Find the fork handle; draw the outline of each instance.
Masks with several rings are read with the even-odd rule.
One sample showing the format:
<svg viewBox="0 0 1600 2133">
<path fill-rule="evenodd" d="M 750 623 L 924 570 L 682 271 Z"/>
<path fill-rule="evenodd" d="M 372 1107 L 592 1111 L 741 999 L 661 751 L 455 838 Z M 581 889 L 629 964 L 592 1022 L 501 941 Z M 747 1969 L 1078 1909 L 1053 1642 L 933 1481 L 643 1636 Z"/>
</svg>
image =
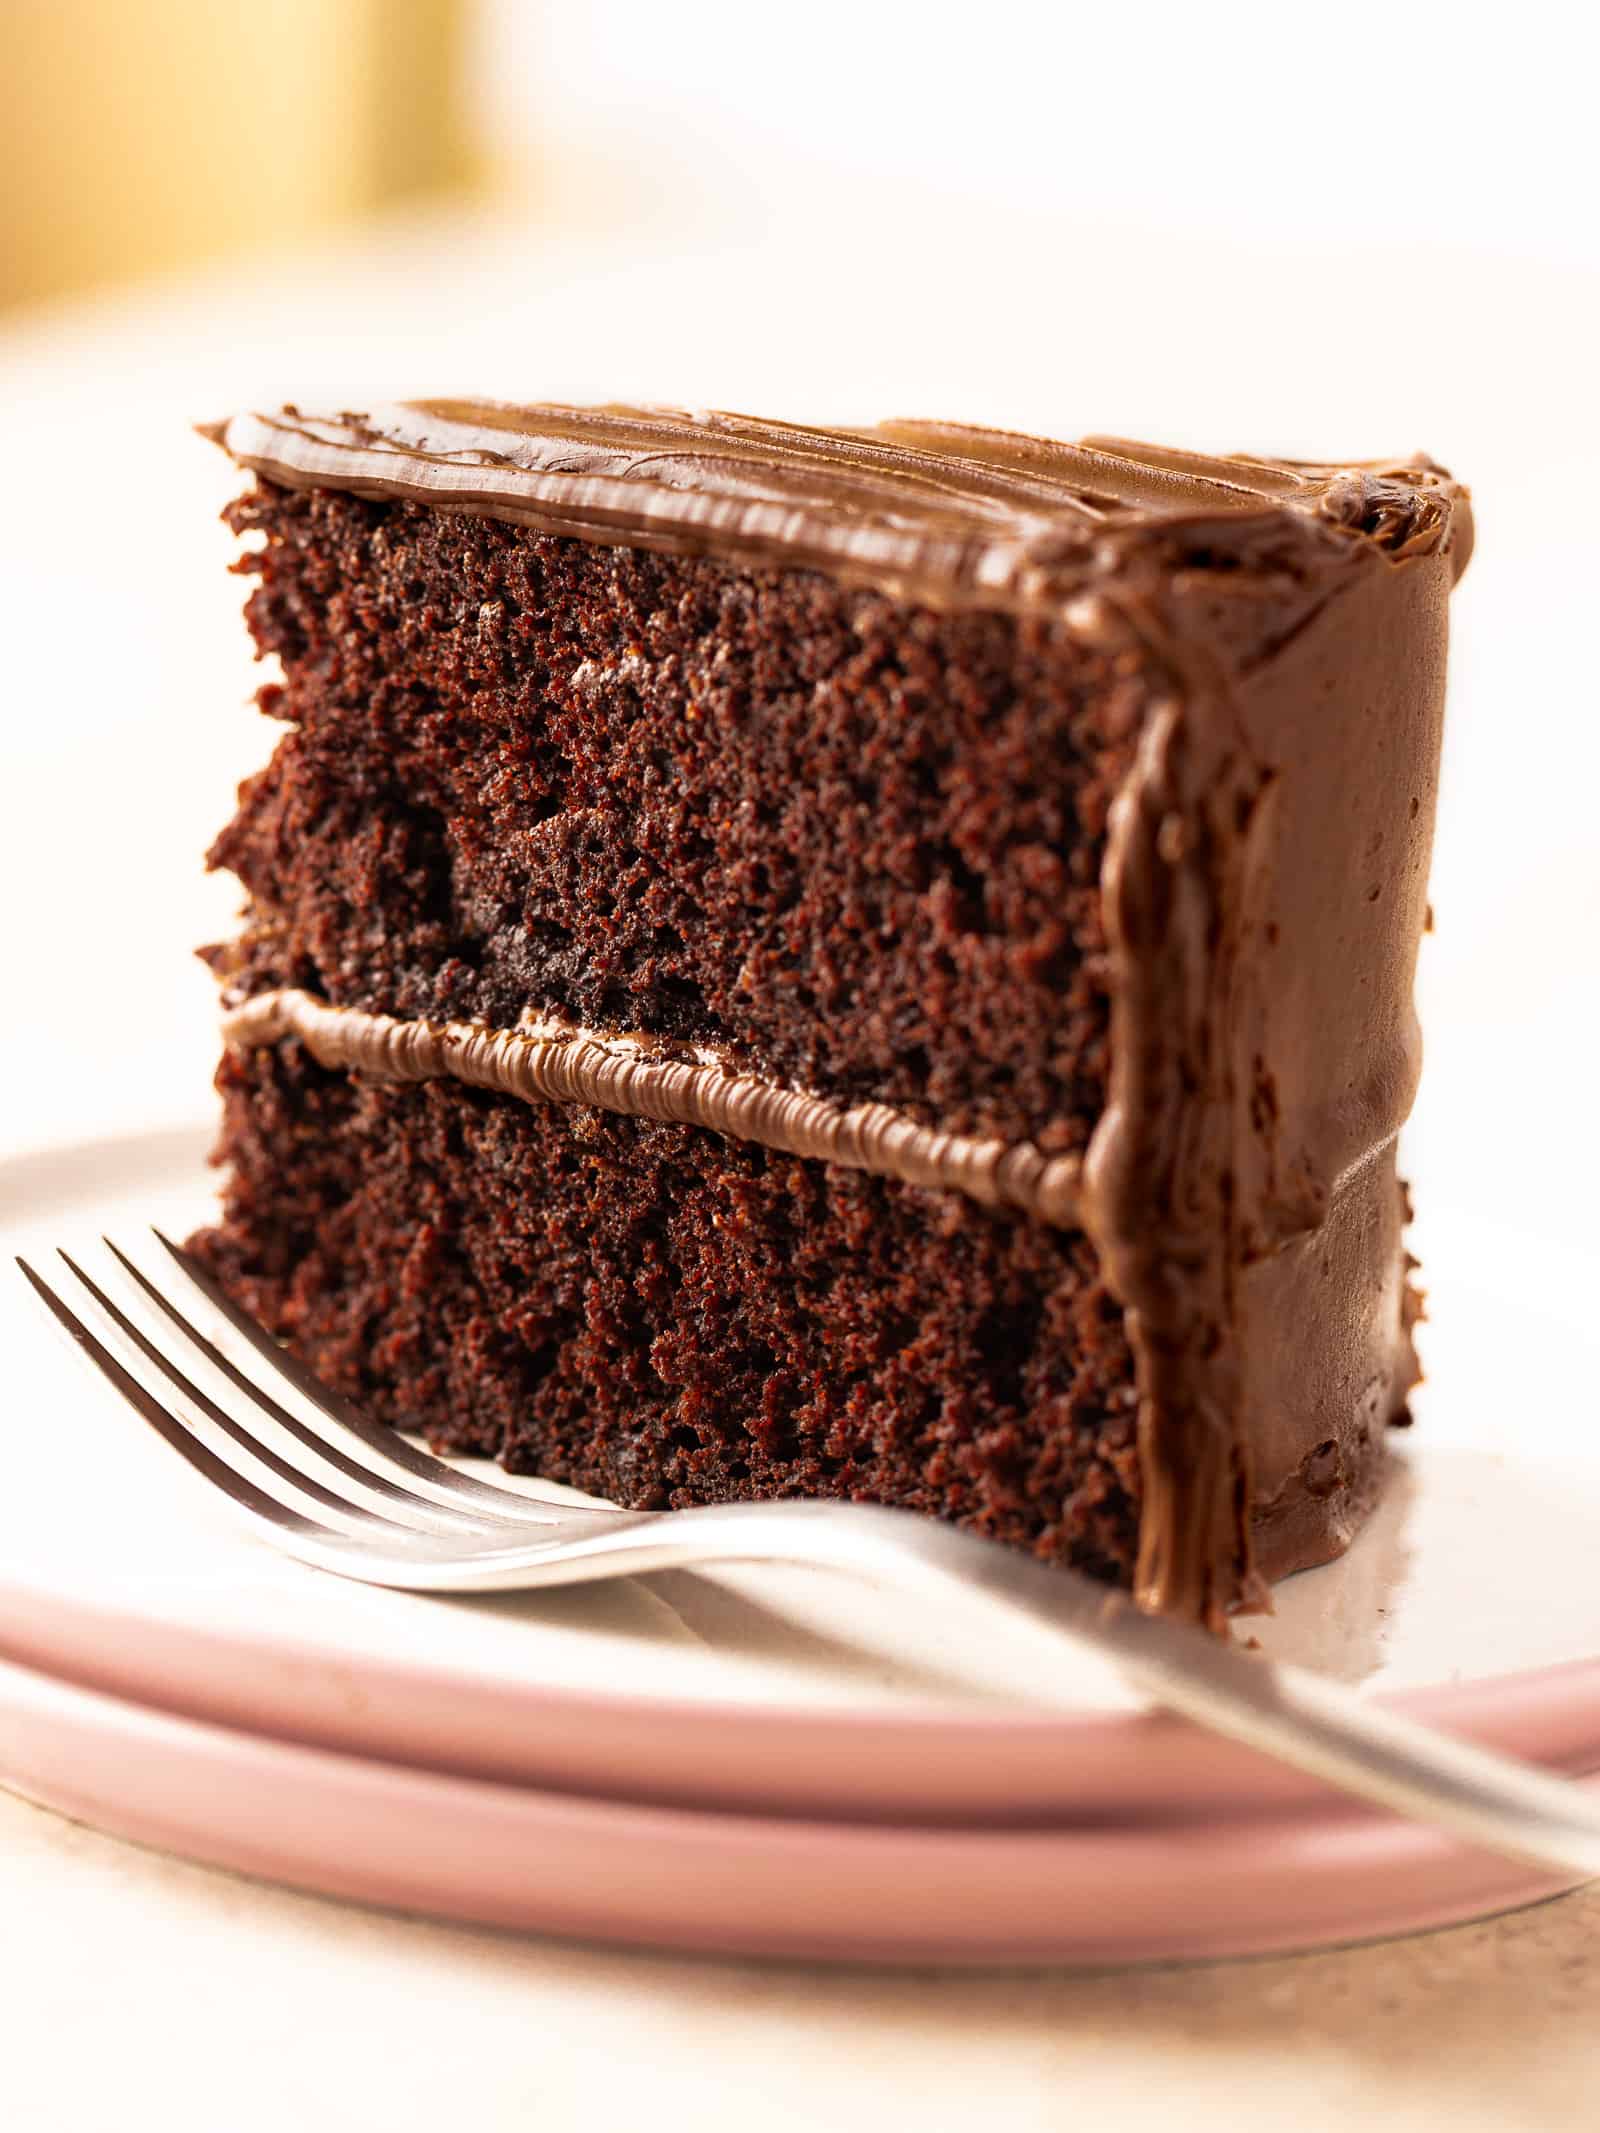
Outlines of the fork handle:
<svg viewBox="0 0 1600 2133">
<path fill-rule="evenodd" d="M 1543 1867 L 1570 1884 L 1600 1874 L 1600 1798 L 1589 1787 L 1424 1726 L 1308 1671 L 1251 1655 L 1188 1624 L 1146 1614 L 1119 1592 L 912 1513 L 868 1506 L 781 1500 L 637 1516 L 549 1552 L 547 1573 L 535 1577 L 525 1558 L 516 1584 L 571 1582 L 612 1574 L 774 1559 L 835 1568 L 950 1603 L 982 1598 L 1005 1631 L 1034 1645 L 1044 1663 L 1040 1692 L 1049 1700 L 1049 1662 L 1067 1646 L 1093 1650 L 1154 1703 L 1369 1802 L 1433 1826 L 1459 1839 Z"/>
</svg>

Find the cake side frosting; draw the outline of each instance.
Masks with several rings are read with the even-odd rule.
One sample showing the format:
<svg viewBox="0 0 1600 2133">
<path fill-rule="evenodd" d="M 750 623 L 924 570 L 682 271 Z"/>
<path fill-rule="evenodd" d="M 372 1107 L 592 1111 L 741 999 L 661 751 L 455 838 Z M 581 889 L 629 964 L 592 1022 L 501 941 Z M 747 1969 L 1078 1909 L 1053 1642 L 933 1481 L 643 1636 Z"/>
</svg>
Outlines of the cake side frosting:
<svg viewBox="0 0 1600 2133">
<path fill-rule="evenodd" d="M 1387 1426 L 1402 1417 L 1417 1371 L 1394 1144 L 1416 1094 L 1421 1049 L 1411 989 L 1424 919 L 1440 746 L 1451 556 L 1436 549 L 1398 564 L 1359 546 L 1310 568 L 1289 549 L 1246 573 L 1212 576 L 1151 553 L 1141 579 L 1103 593 L 1102 629 L 1135 638 L 1171 679 L 1115 810 L 1104 884 L 1113 967 L 1111 1099 L 1085 1159 L 1084 1220 L 1126 1305 L 1140 1379 L 1144 1503 L 1138 1588 L 1146 1603 L 1217 1621 L 1230 1605 L 1264 1603 L 1264 1579 L 1340 1552 L 1375 1494 Z"/>
</svg>

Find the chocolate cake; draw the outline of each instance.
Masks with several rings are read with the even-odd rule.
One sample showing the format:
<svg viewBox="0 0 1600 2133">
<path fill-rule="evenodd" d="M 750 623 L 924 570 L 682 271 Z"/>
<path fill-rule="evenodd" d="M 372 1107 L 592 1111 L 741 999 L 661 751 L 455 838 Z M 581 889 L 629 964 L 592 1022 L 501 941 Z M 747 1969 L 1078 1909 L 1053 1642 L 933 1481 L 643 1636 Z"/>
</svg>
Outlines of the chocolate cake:
<svg viewBox="0 0 1600 2133">
<path fill-rule="evenodd" d="M 1266 1581 L 1339 1551 L 1366 1510 L 1417 1371 L 1395 1139 L 1417 1085 L 1412 973 L 1426 906 L 1450 589 L 1471 545 L 1465 493 L 1428 461 L 1343 467 L 1198 456 L 1101 438 L 1070 445 L 934 422 L 829 432 L 723 415 L 429 401 L 363 414 L 239 416 L 209 432 L 254 479 L 233 509 L 256 644 L 282 666 L 259 700 L 288 729 L 211 854 L 248 892 L 240 939 L 210 952 L 224 987 L 224 1211 L 195 1245 L 230 1294 L 375 1417 L 637 1507 L 804 1493 L 912 1506 L 1135 1588 L 1144 1603 L 1212 1621 L 1264 1601 Z"/>
</svg>

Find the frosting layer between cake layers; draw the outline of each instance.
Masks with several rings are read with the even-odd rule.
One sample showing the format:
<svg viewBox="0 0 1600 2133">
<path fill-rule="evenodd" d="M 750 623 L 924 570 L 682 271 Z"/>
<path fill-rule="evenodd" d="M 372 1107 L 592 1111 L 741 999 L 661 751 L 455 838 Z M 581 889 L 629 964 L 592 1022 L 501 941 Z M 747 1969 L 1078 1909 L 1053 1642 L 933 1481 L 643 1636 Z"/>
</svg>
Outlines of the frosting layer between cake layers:
<svg viewBox="0 0 1600 2133">
<path fill-rule="evenodd" d="M 1048 1157 L 1031 1145 L 953 1134 L 922 1126 L 891 1105 L 847 1106 L 729 1068 L 711 1054 L 685 1059 L 655 1040 L 539 1023 L 508 1029 L 404 1019 L 330 1004 L 300 990 L 279 990 L 251 996 L 224 1016 L 224 1041 L 241 1048 L 297 1037 L 324 1067 L 352 1069 L 379 1081 L 404 1082 L 446 1078 L 527 1101 L 591 1105 L 622 1115 L 697 1126 L 803 1158 L 830 1162 L 920 1187 L 959 1191 L 987 1206 L 1008 1206 L 1060 1227 L 1077 1223 L 1080 1164 L 1076 1156 Z"/>
</svg>

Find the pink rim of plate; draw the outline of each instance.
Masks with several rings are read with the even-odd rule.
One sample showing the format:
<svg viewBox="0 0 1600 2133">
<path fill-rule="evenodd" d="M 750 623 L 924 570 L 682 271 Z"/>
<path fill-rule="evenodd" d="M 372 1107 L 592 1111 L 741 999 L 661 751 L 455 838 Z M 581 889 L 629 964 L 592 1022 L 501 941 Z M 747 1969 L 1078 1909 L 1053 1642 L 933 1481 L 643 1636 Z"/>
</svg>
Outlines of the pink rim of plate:
<svg viewBox="0 0 1600 2133">
<path fill-rule="evenodd" d="M 146 1706 L 271 1738 L 440 1772 L 642 1805 L 945 1827 L 1045 1825 L 1090 1819 L 1138 1822 L 1333 1808 L 1339 1796 L 1315 1781 L 1161 1712 L 1006 1712 L 961 1708 L 871 1712 L 665 1699 L 564 1688 L 370 1655 L 346 1657 L 264 1633 L 217 1632 L 175 1615 L 117 1610 L 0 1582 L 0 1658 Z M 1423 1721 L 1545 1765 L 1573 1772 L 1600 1767 L 1600 1659 L 1442 1686 L 1386 1700 Z"/>
<path fill-rule="evenodd" d="M 1203 1822 L 1125 1829 L 942 1829 L 743 1817 L 556 1794 L 348 1756 L 184 1719 L 0 1661 L 0 1781 L 44 1804 L 126 1837 L 223 1867 L 347 1899 L 506 1928 L 677 1950 L 864 1962 L 1134 1962 L 1257 1954 L 1434 1928 L 1540 1899 L 1565 1885 L 1544 1874 L 1458 1846 L 1418 1826 L 1370 1815 L 1266 1817 L 1220 1836 Z"/>
</svg>

